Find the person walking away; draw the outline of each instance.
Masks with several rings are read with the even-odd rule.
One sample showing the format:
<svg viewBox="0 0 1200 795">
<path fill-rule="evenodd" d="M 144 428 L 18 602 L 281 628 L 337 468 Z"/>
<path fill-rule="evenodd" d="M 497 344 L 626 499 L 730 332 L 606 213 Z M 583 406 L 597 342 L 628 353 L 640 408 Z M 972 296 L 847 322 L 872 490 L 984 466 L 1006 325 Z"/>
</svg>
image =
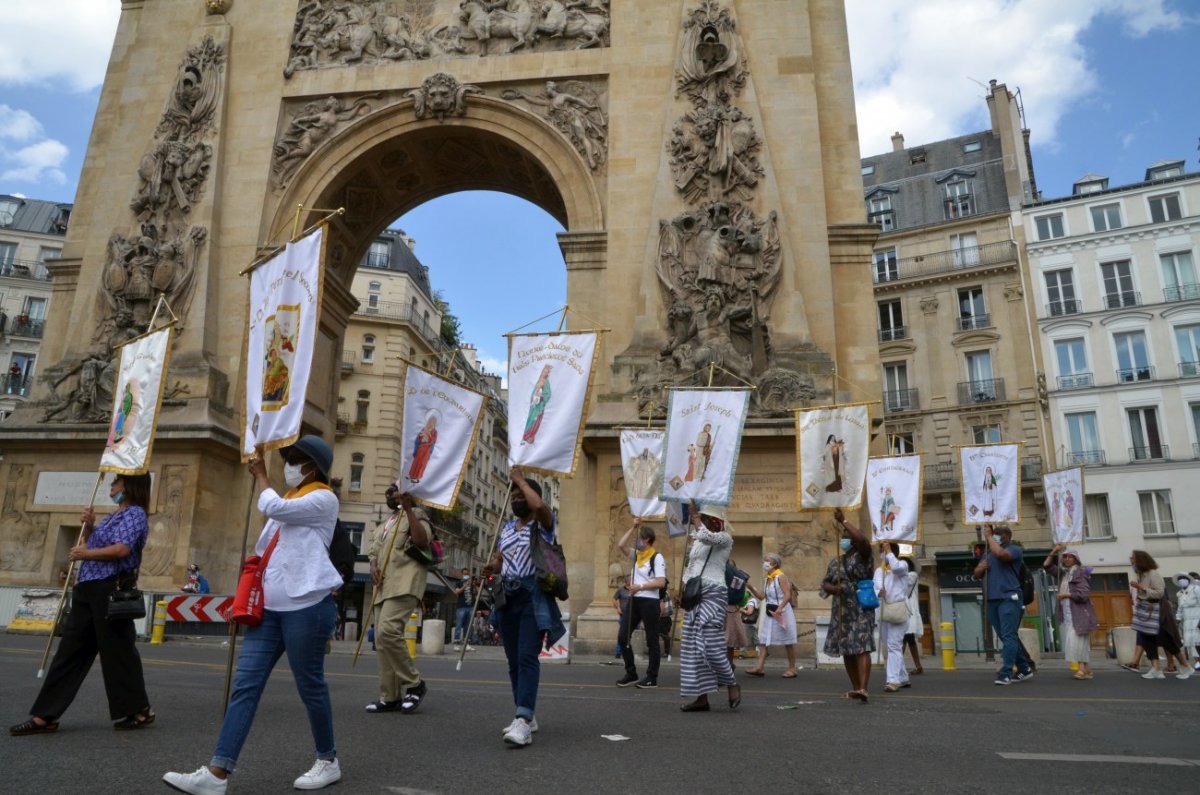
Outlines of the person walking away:
<svg viewBox="0 0 1200 795">
<path fill-rule="evenodd" d="M 904 662 L 904 637 L 907 632 L 910 618 L 907 587 L 909 571 L 907 562 L 895 556 L 891 543 L 887 540 L 880 542 L 880 552 L 883 564 L 873 571 L 873 587 L 881 605 L 881 639 L 887 651 L 885 692 L 894 692 L 911 686 L 907 669 Z M 891 610 L 896 610 L 902 620 L 890 621 L 887 614 Z M 896 608 L 886 608 L 888 604 L 902 606 L 902 613 Z"/>
<path fill-rule="evenodd" d="M 1052 577 L 1058 579 L 1057 609 L 1065 659 L 1078 665 L 1078 669 L 1073 678 L 1080 680 L 1093 679 L 1093 673 L 1090 663 L 1090 633 L 1098 629 L 1099 623 L 1090 598 L 1090 573 L 1081 564 L 1079 554 L 1074 550 L 1066 549 L 1065 544 L 1057 543 L 1043 563 L 1043 567 Z M 1053 558 L 1057 555 L 1061 565 L 1056 565 Z"/>
<path fill-rule="evenodd" d="M 475 651 L 469 644 L 471 621 L 475 596 L 475 586 L 469 567 L 463 567 L 461 571 L 461 578 L 453 591 L 457 598 L 455 614 L 454 651 L 461 651 L 461 644 L 467 644 L 467 651 Z"/>
<path fill-rule="evenodd" d="M 736 670 L 736 664 L 732 662 L 748 642 L 745 627 L 742 619 L 741 606 L 746 600 L 750 589 L 749 574 L 739 569 L 735 561 L 731 558 L 727 564 L 725 576 L 728 588 L 725 622 L 725 635 L 727 652 L 734 670 Z"/>
<path fill-rule="evenodd" d="M 1195 652 L 1195 659 L 1192 670 L 1200 671 L 1200 576 L 1193 572 L 1188 574 L 1181 573 L 1176 576 L 1176 583 L 1179 589 L 1176 598 L 1176 619 L 1181 631 L 1181 638 L 1186 651 Z"/>
<path fill-rule="evenodd" d="M 771 645 L 781 645 L 785 647 L 788 666 L 781 676 L 787 678 L 796 678 L 795 644 L 797 638 L 795 617 L 790 601 L 793 587 L 781 568 L 781 557 L 774 552 L 764 556 L 762 564 L 765 580 L 762 593 L 766 603 L 766 615 L 759 630 L 757 664 L 746 672 L 750 675 L 760 677 L 765 675 L 765 664 Z"/>
<path fill-rule="evenodd" d="M 630 617 L 631 581 L 631 575 L 625 575 L 619 586 L 614 592 L 612 600 L 613 606 L 618 615 L 618 632 L 615 647 L 615 658 L 623 658 L 623 647 L 633 631 L 629 628 Z"/>
<path fill-rule="evenodd" d="M 532 744 L 532 734 L 539 730 L 535 714 L 540 677 L 540 650 L 553 645 L 566 631 L 556 600 L 537 585 L 531 545 L 533 533 L 538 533 L 541 542 L 554 543 L 556 535 L 556 518 L 543 499 L 540 485 L 525 478 L 520 466 L 510 469 L 510 504 L 513 515 L 501 528 L 496 551 L 483 570 L 484 576 L 501 575 L 500 599 L 493 612 L 506 656 L 515 709 L 515 718 L 502 732 L 504 742 L 515 747 L 524 747 Z"/>
<path fill-rule="evenodd" d="M 118 475 L 109 486 L 109 497 L 119 507 L 97 524 L 94 508 L 88 507 L 81 516 L 83 542 L 69 550 L 69 560 L 81 561 L 72 593 L 71 607 L 64 624 L 61 640 L 30 712 L 30 719 L 9 728 L 13 737 L 56 732 L 60 718 L 71 705 L 96 658 L 99 654 L 110 716 L 116 729 L 137 729 L 154 724 L 155 716 L 148 701 L 140 657 L 135 645 L 136 635 L 133 619 L 108 620 L 109 595 L 115 590 L 134 587 L 149 529 L 147 515 L 150 492 L 150 475 Z"/>
<path fill-rule="evenodd" d="M 1020 547 L 1012 543 L 1012 531 L 1008 525 L 985 525 L 983 534 L 988 550 L 974 570 L 974 579 L 984 579 L 988 600 L 988 619 L 992 628 L 999 635 L 1002 645 L 1002 666 L 993 683 L 1005 686 L 1030 679 L 1034 672 L 1032 662 L 1020 644 L 1018 631 L 1023 610 L 1022 593 L 1019 570 L 1023 563 L 1023 553 Z"/>
<path fill-rule="evenodd" d="M 1175 607 L 1168 590 L 1164 590 L 1160 610 L 1161 621 L 1158 639 L 1159 646 L 1166 651 L 1167 663 L 1166 672 L 1175 674 L 1178 679 L 1186 679 L 1190 677 L 1192 672 L 1189 664 L 1185 656 L 1180 629 L 1175 617 Z"/>
<path fill-rule="evenodd" d="M 626 635 L 621 639 L 625 674 L 616 683 L 618 687 L 636 686 L 640 689 L 656 689 L 660 663 L 660 591 L 666 586 L 667 574 L 665 557 L 654 548 L 656 534 L 652 528 L 641 525 L 640 518 L 634 517 L 632 525 L 617 542 L 620 553 L 633 563 L 630 583 L 629 617 L 626 623 Z M 647 675 L 639 680 L 631 641 L 633 628 L 640 623 L 643 629 L 648 651 Z M 636 531 L 637 542 L 630 540 Z"/>
<path fill-rule="evenodd" d="M 864 535 L 837 509 L 834 514 L 835 525 L 840 528 L 839 553 L 830 563 L 822 583 L 822 592 L 832 597 L 830 623 L 824 647 L 825 653 L 830 656 L 841 656 L 851 684 L 851 689 L 842 697 L 867 703 L 869 699 L 868 691 L 871 666 L 871 655 L 875 650 L 875 610 L 863 608 L 857 597 L 857 583 L 863 580 L 871 580 L 873 572 L 873 559 L 870 545 Z"/>
<path fill-rule="evenodd" d="M 921 661 L 919 639 L 923 637 L 924 631 L 924 622 L 921 615 L 918 591 L 919 587 L 919 567 L 914 558 L 908 557 L 900 558 L 906 563 L 908 570 L 906 577 L 906 598 L 909 614 L 909 620 L 904 638 L 904 645 L 910 653 L 915 667 L 910 671 L 911 675 L 923 675 L 923 667 Z"/>
<path fill-rule="evenodd" d="M 709 694 L 717 691 L 720 685 L 726 685 L 730 709 L 735 709 L 741 704 L 741 692 L 724 646 L 724 624 L 728 590 L 725 580 L 725 569 L 733 543 L 725 521 L 711 512 L 704 512 L 693 502 L 689 511 L 691 544 L 682 578 L 685 587 L 694 578 L 700 579 L 700 598 L 698 603 L 685 611 L 680 652 L 680 697 L 694 699 L 680 706 L 682 712 L 710 711 Z"/>
<path fill-rule="evenodd" d="M 1137 634 L 1137 644 L 1142 647 L 1150 662 L 1151 669 L 1141 676 L 1145 679 L 1164 679 L 1165 675 L 1160 668 L 1158 657 L 1159 632 L 1161 628 L 1161 603 L 1165 590 L 1165 582 L 1157 570 L 1157 564 L 1149 554 L 1142 550 L 1134 550 L 1130 557 L 1130 564 L 1134 569 L 1136 580 L 1129 585 L 1136 595 L 1132 625 Z"/>
<path fill-rule="evenodd" d="M 342 779 L 336 752 L 331 701 L 324 675 L 325 644 L 335 628 L 337 612 L 332 592 L 344 583 L 327 555 L 340 503 L 328 483 L 334 452 L 320 436 L 306 435 L 280 450 L 288 492 L 281 497 L 270 485 L 260 447 L 247 466 L 260 492 L 257 507 L 267 520 L 255 546 L 256 555 L 269 557 L 263 576 L 263 622 L 247 628 L 232 685 L 232 693 L 210 763 L 189 774 L 170 772 L 162 777 L 169 786 L 192 795 L 223 795 L 233 774 L 270 674 L 281 656 L 286 654 L 297 691 L 305 705 L 317 757 L 311 769 L 293 781 L 294 789 L 319 790 Z M 277 755 L 282 747 L 273 743 L 272 752 Z"/>
</svg>

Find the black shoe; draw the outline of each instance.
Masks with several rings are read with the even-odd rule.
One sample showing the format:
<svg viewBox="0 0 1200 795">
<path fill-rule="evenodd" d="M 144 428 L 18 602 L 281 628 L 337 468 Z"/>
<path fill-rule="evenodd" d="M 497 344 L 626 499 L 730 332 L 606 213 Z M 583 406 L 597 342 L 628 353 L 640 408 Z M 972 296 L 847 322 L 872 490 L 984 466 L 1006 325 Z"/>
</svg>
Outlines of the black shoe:
<svg viewBox="0 0 1200 795">
<path fill-rule="evenodd" d="M 636 687 L 640 689 L 653 689 L 657 688 L 657 680 L 648 676 L 636 683 Z"/>
<path fill-rule="evenodd" d="M 427 691 L 426 683 L 422 680 L 417 685 L 408 689 L 400 703 L 400 709 L 403 714 L 410 714 L 416 711 L 419 707 L 423 697 Z"/>
<path fill-rule="evenodd" d="M 364 710 L 369 713 L 381 713 L 395 711 L 400 708 L 401 701 L 388 701 L 380 700 L 367 705 Z"/>
<path fill-rule="evenodd" d="M 621 679 L 617 680 L 616 685 L 619 687 L 626 687 L 639 683 L 639 678 L 636 674 L 626 673 Z"/>
<path fill-rule="evenodd" d="M 1026 681 L 1033 677 L 1035 671 L 1031 668 L 1027 668 L 1022 670 L 1021 670 L 1013 676 L 1013 681 L 1018 682 Z"/>
</svg>

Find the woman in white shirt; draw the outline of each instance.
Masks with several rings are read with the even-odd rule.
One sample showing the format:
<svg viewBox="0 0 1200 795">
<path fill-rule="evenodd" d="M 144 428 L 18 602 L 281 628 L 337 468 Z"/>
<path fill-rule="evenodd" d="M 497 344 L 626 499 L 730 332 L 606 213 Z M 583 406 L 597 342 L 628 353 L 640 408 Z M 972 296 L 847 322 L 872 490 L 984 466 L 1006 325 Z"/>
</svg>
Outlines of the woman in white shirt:
<svg viewBox="0 0 1200 795">
<path fill-rule="evenodd" d="M 758 677 L 763 676 L 769 645 L 784 645 L 789 667 L 782 674 L 782 678 L 796 678 L 795 644 L 797 639 L 796 621 L 790 602 L 792 586 L 781 568 L 781 555 L 770 553 L 764 556 L 763 567 L 765 576 L 764 597 L 766 604 L 766 615 L 759 630 L 757 665 L 746 673 Z"/>
<path fill-rule="evenodd" d="M 660 590 L 666 587 L 667 573 L 665 557 L 654 548 L 656 534 L 652 528 L 641 525 L 640 518 L 635 517 L 632 525 L 618 542 L 619 551 L 633 564 L 630 585 L 629 613 L 624 623 L 624 633 L 620 640 L 626 674 L 615 683 L 620 687 L 635 685 L 640 689 L 656 689 L 661 655 L 659 640 L 660 618 Z M 632 645 L 632 635 L 639 622 L 644 630 L 648 652 L 647 675 L 639 680 Z M 636 544 L 631 544 L 631 537 L 637 532 Z"/>
<path fill-rule="evenodd" d="M 333 451 L 321 437 L 302 436 L 294 445 L 280 449 L 285 464 L 283 477 L 290 489 L 282 498 L 269 484 L 261 448 L 247 467 L 261 491 L 257 507 L 268 518 L 255 547 L 259 556 L 270 554 L 263 577 L 264 606 L 262 623 L 247 629 L 233 683 L 233 689 L 211 762 L 193 773 L 166 773 L 164 781 L 178 790 L 195 795 L 223 795 L 253 721 L 255 711 L 276 661 L 286 653 L 296 687 L 306 707 L 317 760 L 310 770 L 293 781 L 295 789 L 318 790 L 342 778 L 336 754 L 330 696 L 324 676 L 325 643 L 333 634 L 337 612 L 331 592 L 342 585 L 342 578 L 327 556 L 340 504 L 328 484 Z"/>
<path fill-rule="evenodd" d="M 909 675 L 904 662 L 904 637 L 908 630 L 910 615 L 908 609 L 908 579 L 909 569 L 906 562 L 896 557 L 889 541 L 881 541 L 880 552 L 885 564 L 875 569 L 873 577 L 875 591 L 880 601 L 880 622 L 882 639 L 887 648 L 886 677 L 885 692 L 894 692 L 902 688 L 910 687 Z M 894 611 L 901 620 L 891 621 L 887 615 Z M 888 609 L 888 604 L 900 606 Z"/>
<path fill-rule="evenodd" d="M 690 512 L 692 541 L 682 579 L 684 585 L 694 578 L 700 578 L 700 602 L 687 611 L 684 618 L 680 651 L 680 696 L 695 699 L 680 706 L 683 712 L 710 711 L 709 693 L 717 692 L 721 684 L 727 687 L 730 708 L 734 709 L 741 703 L 741 693 L 725 648 L 724 627 L 728 591 L 725 580 L 725 569 L 732 547 L 732 538 L 726 530 L 724 520 L 712 514 L 704 513 L 693 502 Z"/>
</svg>

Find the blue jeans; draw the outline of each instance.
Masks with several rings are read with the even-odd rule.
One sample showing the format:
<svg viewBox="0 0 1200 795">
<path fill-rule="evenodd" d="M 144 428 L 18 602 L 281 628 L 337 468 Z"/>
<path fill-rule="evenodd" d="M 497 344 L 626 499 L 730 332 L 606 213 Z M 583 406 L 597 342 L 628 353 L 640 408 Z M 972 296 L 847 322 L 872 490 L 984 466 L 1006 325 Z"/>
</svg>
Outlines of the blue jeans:
<svg viewBox="0 0 1200 795">
<path fill-rule="evenodd" d="M 454 638 L 464 643 L 469 643 L 469 638 L 470 622 L 473 611 L 472 607 L 457 607 L 455 614 L 455 619 Z"/>
<path fill-rule="evenodd" d="M 1018 634 L 1022 612 L 1022 606 L 1019 600 L 1009 598 L 988 600 L 988 616 L 990 624 L 1000 637 L 1002 645 L 1002 674 L 1011 675 L 1014 665 L 1018 665 L 1020 671 L 1032 670 L 1032 662 L 1020 646 Z"/>
<path fill-rule="evenodd" d="M 325 643 L 333 634 L 337 613 L 332 595 L 317 604 L 300 610 L 283 612 L 264 610 L 262 624 L 247 629 L 232 686 L 232 693 L 210 765 L 234 772 L 239 754 L 250 730 L 258 704 L 272 669 L 285 652 L 300 696 L 306 707 L 318 759 L 332 760 L 336 756 L 330 695 L 324 676 Z"/>
<path fill-rule="evenodd" d="M 542 633 L 537 626 L 531 590 L 526 586 L 512 591 L 506 591 L 507 604 L 498 612 L 498 627 L 508 663 L 508 668 L 515 706 L 515 716 L 531 721 L 534 716 L 540 673 L 539 655 L 542 643 Z"/>
</svg>

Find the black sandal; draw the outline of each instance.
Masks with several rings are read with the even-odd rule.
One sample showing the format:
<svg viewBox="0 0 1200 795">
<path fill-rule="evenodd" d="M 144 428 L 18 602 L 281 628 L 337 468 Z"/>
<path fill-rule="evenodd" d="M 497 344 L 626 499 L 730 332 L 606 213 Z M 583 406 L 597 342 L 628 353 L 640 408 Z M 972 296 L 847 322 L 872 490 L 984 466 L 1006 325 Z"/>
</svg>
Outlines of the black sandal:
<svg viewBox="0 0 1200 795">
<path fill-rule="evenodd" d="M 59 726 L 58 721 L 47 721 L 41 724 L 37 723 L 31 718 L 19 724 L 10 727 L 10 735 L 15 736 L 25 736 L 39 734 L 46 734 L 56 732 Z"/>
<path fill-rule="evenodd" d="M 417 685 L 409 689 L 404 696 L 400 704 L 400 709 L 403 714 L 411 714 L 419 708 L 422 699 L 428 690 L 425 682 L 422 679 Z"/>
<path fill-rule="evenodd" d="M 693 712 L 710 711 L 711 707 L 707 700 L 703 701 L 698 699 L 680 706 L 681 712 Z"/>
<path fill-rule="evenodd" d="M 735 697 L 731 695 L 729 697 L 729 706 L 731 710 L 736 709 L 740 704 L 742 700 L 741 690 L 740 686 L 734 686 L 738 691 L 738 695 Z"/>
<path fill-rule="evenodd" d="M 113 724 L 114 729 L 119 730 L 134 730 L 146 727 L 153 724 L 156 718 L 156 714 L 148 707 L 142 711 L 118 721 Z"/>
</svg>

